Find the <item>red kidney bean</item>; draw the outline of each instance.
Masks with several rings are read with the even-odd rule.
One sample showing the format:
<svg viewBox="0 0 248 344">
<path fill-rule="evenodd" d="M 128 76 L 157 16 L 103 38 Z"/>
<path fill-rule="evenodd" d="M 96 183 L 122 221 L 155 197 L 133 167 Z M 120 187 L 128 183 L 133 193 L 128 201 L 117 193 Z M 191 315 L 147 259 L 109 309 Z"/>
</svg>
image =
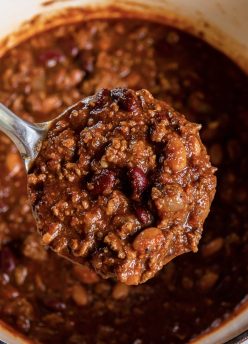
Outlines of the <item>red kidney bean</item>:
<svg viewBox="0 0 248 344">
<path fill-rule="evenodd" d="M 111 95 L 114 100 L 116 100 L 121 109 L 125 110 L 126 111 L 134 111 L 137 107 L 138 105 L 135 94 L 130 90 L 121 88 L 116 88 L 111 91 Z"/>
<path fill-rule="evenodd" d="M 138 167 L 133 167 L 135 168 L 130 169 L 128 173 L 128 175 L 130 179 L 133 192 L 133 196 L 136 198 L 140 198 L 138 197 L 144 192 L 148 185 L 148 180 L 145 174 L 142 170 L 142 169 Z"/>
<path fill-rule="evenodd" d="M 88 73 L 92 73 L 94 71 L 95 63 L 95 57 L 91 52 L 87 51 L 81 51 L 78 58 L 79 62 L 82 67 L 83 70 Z"/>
<path fill-rule="evenodd" d="M 150 225 L 152 221 L 152 216 L 150 212 L 145 208 L 141 206 L 135 205 L 134 207 L 136 215 L 139 221 L 144 225 Z"/>
<path fill-rule="evenodd" d="M 3 248 L 0 253 L 0 269 L 4 272 L 8 273 L 14 270 L 15 268 L 15 260 L 14 256 L 11 251 L 8 247 L 3 247 Z"/>
<path fill-rule="evenodd" d="M 74 37 L 68 37 L 66 38 L 62 37 L 60 38 L 59 38 L 58 42 L 63 51 L 68 55 L 74 57 L 78 55 L 79 51 L 79 49 L 73 38 Z"/>
<path fill-rule="evenodd" d="M 42 300 L 45 306 L 52 310 L 57 311 L 62 311 L 66 309 L 66 304 L 63 302 L 55 298 L 53 299 L 46 299 Z"/>
<path fill-rule="evenodd" d="M 106 104 L 107 104 L 109 100 L 110 92 L 108 89 L 102 89 L 97 93 L 96 97 L 95 106 L 97 108 L 101 108 Z"/>
<path fill-rule="evenodd" d="M 63 61 L 64 57 L 63 53 L 58 49 L 51 49 L 49 50 L 43 51 L 39 53 L 38 58 L 39 61 L 49 67 L 53 67 L 58 63 L 62 61 Z"/>
<path fill-rule="evenodd" d="M 92 194 L 96 196 L 106 193 L 110 193 L 113 188 L 116 181 L 116 177 L 114 172 L 110 170 L 106 169 L 105 169 L 98 175 L 93 176 L 91 183 L 93 184 L 93 188 L 91 190 Z"/>
</svg>

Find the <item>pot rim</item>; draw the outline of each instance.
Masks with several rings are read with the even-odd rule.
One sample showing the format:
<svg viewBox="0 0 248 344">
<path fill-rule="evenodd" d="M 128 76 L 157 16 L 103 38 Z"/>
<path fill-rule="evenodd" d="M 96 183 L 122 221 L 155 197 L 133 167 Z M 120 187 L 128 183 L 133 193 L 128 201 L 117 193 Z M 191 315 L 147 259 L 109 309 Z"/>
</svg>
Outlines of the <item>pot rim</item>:
<svg viewBox="0 0 248 344">
<path fill-rule="evenodd" d="M 27 39 L 38 33 L 63 25 L 96 19 L 131 18 L 137 18 L 169 25 L 187 32 L 201 38 L 233 60 L 244 72 L 248 74 L 248 56 L 242 56 L 234 52 L 237 50 L 241 51 L 241 45 L 229 38 L 220 30 L 209 24 L 201 18 L 194 22 L 186 17 L 179 16 L 171 11 L 161 11 L 161 7 L 155 7 L 154 4 L 150 5 L 146 5 L 130 0 L 126 4 L 120 3 L 113 5 L 106 3 L 80 7 L 67 7 L 61 10 L 54 12 L 47 11 L 22 24 L 18 30 L 0 40 L 0 59 L 5 52 Z M 217 338 L 219 343 L 223 343 L 241 334 L 248 327 L 248 298 L 244 298 L 226 318 L 210 325 L 205 331 L 199 334 L 188 343 L 193 344 L 207 344 L 216 343 Z M 32 340 L 18 332 L 4 321 L 0 320 L 0 329 L 4 336 L 2 340 L 8 335 L 11 337 L 7 344 L 34 344 L 36 340 Z M 220 338 L 222 332 L 226 327 L 228 330 L 226 336 Z M 236 324 L 238 322 L 245 323 L 246 319 L 246 324 L 238 328 Z M 234 327 L 231 331 L 229 327 Z"/>
</svg>

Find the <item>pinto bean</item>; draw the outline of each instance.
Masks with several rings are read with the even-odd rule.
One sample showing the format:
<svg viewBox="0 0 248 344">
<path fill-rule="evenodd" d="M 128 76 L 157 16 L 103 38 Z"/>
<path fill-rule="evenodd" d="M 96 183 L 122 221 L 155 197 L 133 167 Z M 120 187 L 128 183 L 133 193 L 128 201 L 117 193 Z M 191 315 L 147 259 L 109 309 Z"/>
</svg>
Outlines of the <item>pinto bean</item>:
<svg viewBox="0 0 248 344">
<path fill-rule="evenodd" d="M 142 254 L 144 254 L 148 252 L 155 251 L 160 248 L 164 241 L 164 236 L 162 232 L 159 228 L 151 227 L 144 230 L 140 233 L 138 234 L 133 243 L 133 246 L 135 250 Z"/>
<path fill-rule="evenodd" d="M 172 170 L 174 172 L 179 172 L 183 170 L 186 166 L 187 162 L 187 158 L 185 146 L 180 138 L 174 137 L 168 143 L 166 147 L 166 151 L 167 157 L 166 161 L 165 161 Z"/>
</svg>

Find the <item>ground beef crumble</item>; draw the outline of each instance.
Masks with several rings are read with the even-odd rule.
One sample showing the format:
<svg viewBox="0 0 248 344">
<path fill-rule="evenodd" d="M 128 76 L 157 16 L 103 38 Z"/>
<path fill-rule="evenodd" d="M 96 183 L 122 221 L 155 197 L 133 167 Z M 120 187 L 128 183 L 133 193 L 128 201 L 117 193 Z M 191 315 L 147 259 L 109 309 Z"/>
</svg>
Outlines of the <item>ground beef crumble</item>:
<svg viewBox="0 0 248 344">
<path fill-rule="evenodd" d="M 115 277 L 123 283 L 132 285 L 144 282 L 150 278 L 172 259 L 180 254 L 190 251 L 196 252 L 201 235 L 204 221 L 208 213 L 215 191 L 216 179 L 205 148 L 201 142 L 199 135 L 200 126 L 188 121 L 165 102 L 157 100 L 146 90 L 134 91 L 124 88 L 103 89 L 94 95 L 79 102 L 64 113 L 51 127 L 28 177 L 28 184 L 33 206 L 43 243 L 52 247 L 56 252 L 82 264 L 88 263 L 105 278 Z"/>
</svg>

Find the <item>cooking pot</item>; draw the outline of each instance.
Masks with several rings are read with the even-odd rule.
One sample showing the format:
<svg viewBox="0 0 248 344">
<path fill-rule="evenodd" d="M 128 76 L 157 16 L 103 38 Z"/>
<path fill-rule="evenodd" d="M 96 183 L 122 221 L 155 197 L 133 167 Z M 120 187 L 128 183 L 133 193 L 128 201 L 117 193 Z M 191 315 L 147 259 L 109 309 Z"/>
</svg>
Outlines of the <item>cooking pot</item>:
<svg viewBox="0 0 248 344">
<path fill-rule="evenodd" d="M 158 21 L 172 25 L 200 36 L 234 60 L 248 74 L 248 2 L 244 0 L 187 0 L 121 0 L 117 2 L 113 0 L 29 0 L 22 1 L 18 0 L 0 1 L 0 57 L 7 49 L 12 47 L 22 40 L 37 32 L 65 23 L 102 17 L 118 17 L 123 15 L 130 16 L 134 11 L 146 18 L 150 18 L 152 14 Z M 224 343 L 248 329 L 248 299 L 244 299 L 236 308 L 230 316 L 223 321 L 215 321 L 207 331 L 190 342 L 196 344 L 213 344 Z M 0 339 L 8 344 L 31 343 L 31 341 L 16 332 L 0 320 Z M 235 343 L 240 343 L 246 340 L 246 336 L 241 334 Z"/>
</svg>

